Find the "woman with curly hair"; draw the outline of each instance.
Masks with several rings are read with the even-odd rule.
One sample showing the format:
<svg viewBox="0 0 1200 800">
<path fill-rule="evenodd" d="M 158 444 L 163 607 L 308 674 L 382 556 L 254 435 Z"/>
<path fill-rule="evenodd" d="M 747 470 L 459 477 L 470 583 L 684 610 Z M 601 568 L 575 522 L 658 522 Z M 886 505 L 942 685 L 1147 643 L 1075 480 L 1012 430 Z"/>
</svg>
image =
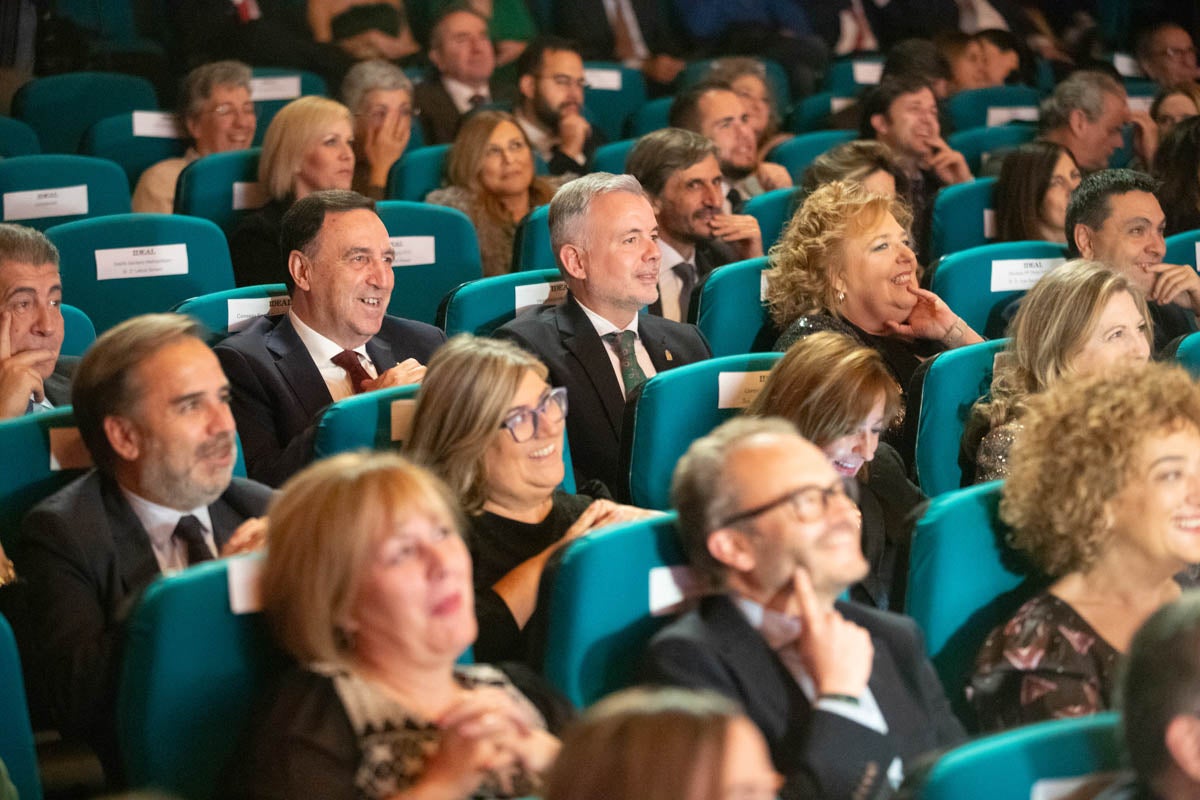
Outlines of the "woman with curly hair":
<svg viewBox="0 0 1200 800">
<path fill-rule="evenodd" d="M 548 203 L 559 183 L 536 175 L 533 151 L 528 138 L 511 115 L 502 111 L 489 110 L 473 113 L 463 123 L 447 156 L 446 171 L 449 186 L 435 190 L 427 196 L 426 202 L 452 207 L 464 212 L 471 220 L 477 231 L 485 277 L 512 272 L 513 243 L 517 224 L 537 206 Z"/>
<path fill-rule="evenodd" d="M 821 330 L 832 330 L 849 335 L 879 352 L 903 390 L 921 361 L 941 351 L 983 340 L 934 293 L 917 287 L 921 269 L 911 248 L 909 230 L 912 215 L 902 203 L 889 196 L 871 193 L 856 182 L 836 181 L 814 190 L 790 221 L 781 239 L 770 249 L 767 277 L 767 299 L 774 324 L 782 332 L 773 349 L 786 350 L 798 339 Z"/>
<path fill-rule="evenodd" d="M 992 631 L 981 648 L 967 693 L 982 729 L 1001 729 L 1048 719 L 1089 714 L 1111 707 L 1118 657 L 1127 650 L 1134 632 L 1154 610 L 1178 597 L 1182 589 L 1174 576 L 1200 560 L 1200 389 L 1181 367 L 1149 364 L 1139 369 L 1103 373 L 1064 382 L 1028 400 L 1023 434 L 1013 445 L 999 516 L 1012 528 L 1008 542 L 1051 581 L 1046 589 L 1021 606 L 1010 620 Z"/>
<path fill-rule="evenodd" d="M 1008 474 L 1008 454 L 1015 436 L 1021 431 L 1025 401 L 1070 376 L 1143 364 L 1149 359 L 1152 347 L 1151 319 L 1141 292 L 1125 275 L 1112 271 L 1100 262 L 1079 259 L 1065 263 L 1044 276 L 1023 299 L 1009 329 L 1011 340 L 996 362 L 989 398 L 976 403 L 965 431 L 959 457 L 965 485 L 1003 478 Z"/>
</svg>

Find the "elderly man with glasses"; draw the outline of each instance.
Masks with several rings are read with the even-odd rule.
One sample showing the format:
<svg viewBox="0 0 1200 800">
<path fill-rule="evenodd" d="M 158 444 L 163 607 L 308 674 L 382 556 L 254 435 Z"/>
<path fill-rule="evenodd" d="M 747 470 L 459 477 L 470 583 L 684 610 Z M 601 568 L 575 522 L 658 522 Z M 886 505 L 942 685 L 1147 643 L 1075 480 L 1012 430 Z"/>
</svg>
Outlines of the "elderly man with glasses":
<svg viewBox="0 0 1200 800">
<path fill-rule="evenodd" d="M 848 587 L 865 576 L 869 567 L 861 551 L 861 516 L 826 457 L 782 419 L 737 418 L 693 443 L 676 467 L 672 488 L 682 545 L 695 574 L 714 592 L 653 638 L 643 671 L 647 681 L 717 691 L 739 702 L 767 739 L 775 766 L 786 778 L 781 798 L 887 797 L 917 757 L 960 742 L 965 736 L 926 657 L 918 628 L 906 617 L 837 600 Z"/>
<path fill-rule="evenodd" d="M 1139 66 L 1148 77 L 1164 88 L 1195 82 L 1200 76 L 1200 68 L 1197 64 L 1197 52 L 1191 36 L 1184 28 L 1174 22 L 1163 22 L 1147 29 L 1138 36 L 1136 50 Z"/>
</svg>

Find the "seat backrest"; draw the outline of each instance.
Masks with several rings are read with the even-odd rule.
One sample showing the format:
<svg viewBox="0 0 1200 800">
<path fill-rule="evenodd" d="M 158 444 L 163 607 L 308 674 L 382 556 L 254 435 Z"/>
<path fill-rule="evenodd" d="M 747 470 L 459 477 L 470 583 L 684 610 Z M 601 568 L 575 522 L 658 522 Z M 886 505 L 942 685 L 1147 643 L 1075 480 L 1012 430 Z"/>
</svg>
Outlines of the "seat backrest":
<svg viewBox="0 0 1200 800">
<path fill-rule="evenodd" d="M 629 153 L 637 141 L 636 137 L 610 142 L 599 147 L 595 151 L 593 161 L 593 170 L 599 172 L 609 172 L 615 174 L 624 174 L 626 162 Z"/>
<path fill-rule="evenodd" d="M 641 654 L 654 633 L 671 619 L 667 616 L 653 616 L 652 609 L 659 605 L 656 589 L 668 569 L 687 565 L 675 533 L 675 514 L 614 526 L 584 535 L 567 546 L 557 567 L 548 569 L 551 595 L 543 670 L 545 677 L 577 707 L 584 708 L 609 693 L 632 684 Z"/>
<path fill-rule="evenodd" d="M 780 238 L 790 217 L 789 212 L 797 191 L 789 187 L 767 192 L 749 199 L 745 204 L 742 212 L 755 217 L 758 222 L 762 236 L 762 244 L 764 252 L 768 251 Z"/>
<path fill-rule="evenodd" d="M 260 316 L 267 315 L 273 316 L 286 313 L 290 307 L 290 299 L 285 284 L 268 284 L 235 288 L 198 296 L 183 301 L 172 308 L 174 312 L 189 315 L 201 322 L 210 333 L 208 340 L 210 345 L 247 326 Z"/>
<path fill-rule="evenodd" d="M 387 197 L 392 199 L 418 202 L 423 201 L 428 194 L 442 185 L 445 164 L 451 144 L 438 144 L 407 151 L 393 165 L 389 173 Z"/>
<path fill-rule="evenodd" d="M 77 433 L 72 409 L 68 406 L 45 412 L 0 421 L 0 452 L 7 455 L 0 460 L 0 544 L 11 554 L 15 545 L 20 522 L 29 509 L 79 475 L 91 465 L 91 460 Z"/>
<path fill-rule="evenodd" d="M 113 72 L 91 72 L 83 71 L 36 78 L 22 86 L 13 97 L 13 116 L 36 130 L 43 153 L 75 153 L 86 130 L 97 121 L 113 115 L 140 109 L 158 109 L 158 102 L 153 84 L 144 78 Z"/>
<path fill-rule="evenodd" d="M 918 481 L 923 491 L 929 496 L 935 496 L 961 487 L 962 474 L 958 459 L 963 431 L 974 403 L 989 393 L 995 356 L 1004 349 L 1009 340 L 999 339 L 967 346 L 939 354 L 930 364 L 924 376 L 921 393 L 915 456 Z"/>
<path fill-rule="evenodd" d="M 17 645 L 11 628 L 4 616 L 0 614 L 0 718 L 5 721 L 0 727 L 0 761 L 6 768 L 19 797 L 25 800 L 42 800 L 42 791 L 35 744 L 29 716 L 23 676 Z"/>
<path fill-rule="evenodd" d="M 432 324 L 436 321 L 437 310 L 443 297 L 457 285 L 483 277 L 479 244 L 474 225 L 464 213 L 456 209 L 411 201 L 384 201 L 377 204 L 376 211 L 387 229 L 395 251 L 393 266 L 395 281 L 388 309 L 389 314 Z"/>
<path fill-rule="evenodd" d="M 947 103 L 947 110 L 956 131 L 986 126 L 990 127 L 999 126 L 1015 120 L 1033 122 L 1038 121 L 1040 93 L 1034 88 L 1018 85 L 1006 85 L 960 91 L 952 96 Z"/>
<path fill-rule="evenodd" d="M 768 160 L 785 166 L 798 186 L 801 182 L 804 172 L 816 157 L 839 145 L 857 138 L 857 132 L 850 130 L 826 130 L 799 134 L 793 138 L 781 143 L 771 150 L 767 157 Z"/>
<path fill-rule="evenodd" d="M 549 205 L 534 208 L 518 225 L 514 239 L 513 265 L 514 271 L 557 269 L 557 262 L 551 243 L 548 216 Z"/>
<path fill-rule="evenodd" d="M 667 96 L 648 101 L 635 111 L 629 124 L 628 135 L 634 138 L 640 137 L 646 134 L 669 126 L 669 112 L 675 97 Z"/>
<path fill-rule="evenodd" d="M 210 221 L 193 217 L 159 214 L 124 214 L 57 225 L 46 232 L 60 251 L 64 294 L 87 313 L 100 333 L 137 314 L 167 311 L 185 299 L 235 287 L 227 242 L 221 229 Z"/>
<path fill-rule="evenodd" d="M 670 507 L 670 482 L 676 463 L 693 441 L 708 433 L 726 419 L 741 413 L 761 389 L 770 370 L 782 354 L 776 353 L 721 356 L 659 373 L 647 380 L 628 402 L 622 436 L 622 457 L 628 468 L 631 502 L 638 507 L 664 510 Z"/>
<path fill-rule="evenodd" d="M 750 353 L 757 337 L 769 318 L 763 299 L 764 293 L 763 273 L 770 264 L 764 256 L 726 265 L 710 273 L 699 289 L 698 301 L 692 303 L 691 312 L 698 327 L 708 340 L 714 356 Z"/>
<path fill-rule="evenodd" d="M 808 96 L 795 105 L 788 118 L 787 129 L 796 134 L 818 131 L 828 128 L 831 115 L 855 103 L 853 94 L 837 94 L 833 92 L 825 91 Z"/>
<path fill-rule="evenodd" d="M 1200 249 L 1200 229 L 1180 232 L 1166 238 L 1166 251 L 1163 259 L 1166 263 L 1177 264 L 1187 264 L 1195 268 L 1200 264 L 1198 253 Z"/>
<path fill-rule="evenodd" d="M 3 202 L 2 221 L 16 223 L 41 230 L 66 222 L 114 214 L 128 213 L 131 209 L 129 184 L 125 172 L 112 161 L 87 156 L 50 154 L 22 156 L 0 160 L 0 196 Z"/>
<path fill-rule="evenodd" d="M 998 517 L 998 506 L 1003 482 L 995 481 L 943 494 L 933 499 L 915 528 L 912 539 L 905 613 L 914 619 L 924 632 L 926 648 L 953 708 L 962 720 L 972 719 L 963 691 L 979 650 L 991 630 L 1011 617 L 1014 611 L 1047 583 L 1005 540 L 1008 529 Z"/>
<path fill-rule="evenodd" d="M 257 172 L 261 149 L 254 147 L 243 150 L 215 153 L 199 158 L 186 166 L 177 180 L 174 212 L 178 214 L 199 217 L 212 221 L 226 231 L 231 231 L 243 216 L 253 212 L 267 202 L 267 194 L 258 182 Z"/>
<path fill-rule="evenodd" d="M 41 154 L 41 147 L 36 132 L 27 124 L 19 120 L 4 116 L 0 116 L 0 157 L 7 158 L 18 156 Z"/>
<path fill-rule="evenodd" d="M 1114 711 L 1089 716 L 1049 721 L 1023 727 L 971 741 L 944 754 L 926 776 L 916 796 L 920 800 L 957 800 L 961 798 L 981 796 L 981 787 L 985 787 L 988 800 L 1031 800 L 1038 782 L 1083 779 L 1093 774 L 1119 770 L 1122 765 L 1119 728 L 1120 716 Z"/>
<path fill-rule="evenodd" d="M 946 254 L 985 244 L 995 237 L 993 196 L 996 178 L 986 177 L 970 182 L 948 186 L 939 191 L 934 201 L 932 213 L 929 262 Z"/>
<path fill-rule="evenodd" d="M 64 321 L 64 338 L 60 351 L 60 355 L 73 356 L 81 356 L 96 339 L 96 331 L 94 325 L 85 313 L 77 307 L 63 303 L 61 307 L 62 314 Z"/>
<path fill-rule="evenodd" d="M 445 331 L 448 337 L 460 333 L 470 333 L 480 336 L 490 335 L 495 329 L 508 322 L 523 309 L 550 303 L 560 303 L 565 299 L 566 285 L 558 270 L 532 270 L 482 278 L 465 283 L 451 290 L 443 299 L 438 311 L 437 325 Z"/>
<path fill-rule="evenodd" d="M 1193 333 L 1183 338 L 1176 350 L 1174 355 L 1175 359 L 1195 377 L 1200 379 L 1200 333 Z"/>
<path fill-rule="evenodd" d="M 864 88 L 878 84 L 882 76 L 883 59 L 882 55 L 864 55 L 860 54 L 837 58 L 830 64 L 825 76 L 823 90 L 845 95 L 854 95 Z"/>
<path fill-rule="evenodd" d="M 646 101 L 645 81 L 640 70 L 623 65 L 618 62 L 590 61 L 584 63 L 584 74 L 588 85 L 584 93 L 584 103 L 588 117 L 603 133 L 607 140 L 614 141 L 622 137 L 627 121 Z"/>
<path fill-rule="evenodd" d="M 146 169 L 164 159 L 183 156 L 186 147 L 183 135 L 175 126 L 173 115 L 167 112 L 151 111 L 133 111 L 107 117 L 94 123 L 86 132 L 80 146 L 80 153 L 114 161 L 125 171 L 131 187 L 135 187 L 141 175 Z"/>
<path fill-rule="evenodd" d="M 954 252 L 942 259 L 933 275 L 932 290 L 978 333 L 1001 335 L 1003 331 L 999 321 L 999 312 L 1013 300 L 1022 295 L 1045 273 L 1065 260 L 1065 246 L 1043 241 L 1026 241 L 989 244 Z"/>
<path fill-rule="evenodd" d="M 1037 134 L 1037 126 L 1028 124 L 1009 124 L 993 127 L 972 128 L 951 133 L 946 139 L 949 146 L 963 155 L 972 173 L 978 174 L 985 164 L 988 156 L 995 151 L 1016 147 L 1032 140 Z"/>
<path fill-rule="evenodd" d="M 289 662 L 270 637 L 261 613 L 236 614 L 231 608 L 229 582 L 231 558 L 205 563 L 150 584 L 128 623 L 118 696 L 117 726 L 120 749 L 130 784 L 135 787 L 151 786 L 188 800 L 215 800 L 219 776 L 228 764 L 252 710 L 272 680 Z M 238 561 L 261 558 L 257 555 L 238 557 Z"/>
<path fill-rule="evenodd" d="M 260 146 L 271 121 L 282 108 L 296 98 L 309 95 L 326 96 L 328 91 L 326 81 L 319 75 L 309 71 L 297 69 L 259 66 L 252 69 L 251 96 L 254 101 L 257 123 L 253 145 Z"/>
</svg>

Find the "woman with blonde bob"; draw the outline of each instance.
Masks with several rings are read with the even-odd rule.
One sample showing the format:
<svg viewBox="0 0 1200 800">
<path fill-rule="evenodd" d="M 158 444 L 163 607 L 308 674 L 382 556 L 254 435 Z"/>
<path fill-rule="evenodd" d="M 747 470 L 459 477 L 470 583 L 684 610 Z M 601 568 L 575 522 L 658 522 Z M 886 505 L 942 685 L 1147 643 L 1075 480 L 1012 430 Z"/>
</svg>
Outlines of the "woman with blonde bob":
<svg viewBox="0 0 1200 800">
<path fill-rule="evenodd" d="M 235 279 L 239 286 L 284 282 L 287 256 L 280 251 L 279 239 L 282 217 L 295 201 L 319 190 L 351 188 L 355 172 L 353 121 L 350 111 L 342 104 L 324 97 L 306 96 L 293 101 L 282 108 L 272 120 L 265 134 L 258 169 L 258 183 L 266 193 L 268 202 L 258 211 L 244 218 L 230 236 L 229 241 Z"/>
<path fill-rule="evenodd" d="M 512 250 L 517 225 L 532 209 L 549 202 L 559 181 L 536 176 L 533 151 L 527 136 L 510 114 L 500 111 L 479 111 L 465 118 L 450 150 L 446 166 L 449 186 L 430 192 L 426 202 L 458 208 L 471 218 L 478 234 L 485 277 L 513 271 Z"/>
<path fill-rule="evenodd" d="M 617 692 L 592 706 L 582 719 L 567 729 L 560 754 L 548 777 L 543 800 L 718 800 L 726 798 L 774 800 L 783 781 L 773 769 L 762 734 L 731 700 L 715 693 L 672 688 L 653 689 L 640 687 Z"/>
<path fill-rule="evenodd" d="M 782 417 L 793 423 L 803 437 L 822 449 L 839 475 L 858 483 L 857 501 L 862 515 L 862 548 L 871 568 L 868 577 L 851 588 L 852 599 L 882 608 L 902 608 L 910 532 L 909 514 L 925 497 L 907 478 L 905 465 L 896 450 L 879 440 L 900 409 L 900 389 L 878 353 L 839 333 L 821 332 L 797 341 L 772 369 L 761 392 L 746 411 L 749 415 Z"/>
<path fill-rule="evenodd" d="M 238 797 L 404 798 L 434 796 L 451 798 L 523 796 L 535 791 L 558 746 L 539 713 L 500 671 L 483 665 L 455 666 L 456 660 L 475 638 L 470 561 L 452 494 L 434 476 L 395 454 L 343 454 L 314 464 L 290 480 L 272 504 L 261 590 L 265 615 L 277 639 L 300 664 L 285 675 L 253 741 Z"/>
<path fill-rule="evenodd" d="M 1023 425 L 1024 406 L 1031 397 L 1072 376 L 1141 365 L 1149 359 L 1153 338 L 1151 320 L 1141 291 L 1122 274 L 1113 271 L 1100 262 L 1079 259 L 1064 263 L 1041 278 L 1022 300 L 1009 328 L 1011 337 L 1006 349 L 997 359 L 989 397 L 977 403 L 965 430 L 959 458 L 965 485 L 1002 478 L 1008 474 L 1008 454 Z"/>
<path fill-rule="evenodd" d="M 475 648 L 476 657 L 492 661 L 525 659 L 528 642 L 524 632 L 535 610 L 542 569 L 556 548 L 597 527 L 644 516 L 649 512 L 611 502 L 603 486 L 583 487 L 584 494 L 570 494 L 559 489 L 565 474 L 563 455 L 565 422 L 568 405 L 566 390 L 547 385 L 547 369 L 539 360 L 512 343 L 463 334 L 450 339 L 431 358 L 418 397 L 406 455 L 427 466 L 448 484 L 466 512 L 480 632 Z"/>
<path fill-rule="evenodd" d="M 981 648 L 967 692 L 983 729 L 1006 728 L 1052 718 L 1086 715 L 1112 707 L 1118 657 L 1127 651 L 1133 634 L 1155 610 L 1180 596 L 1181 588 L 1175 577 L 1200 559 L 1200 390 L 1183 368 L 1151 363 L 1139 368 L 1096 374 L 1061 382 L 1027 400 L 1023 434 L 1014 442 L 1000 506 L 1000 516 L 1011 529 L 1008 542 L 1051 582 L 1045 590 L 1024 604 L 1009 621 L 993 630 Z"/>
</svg>

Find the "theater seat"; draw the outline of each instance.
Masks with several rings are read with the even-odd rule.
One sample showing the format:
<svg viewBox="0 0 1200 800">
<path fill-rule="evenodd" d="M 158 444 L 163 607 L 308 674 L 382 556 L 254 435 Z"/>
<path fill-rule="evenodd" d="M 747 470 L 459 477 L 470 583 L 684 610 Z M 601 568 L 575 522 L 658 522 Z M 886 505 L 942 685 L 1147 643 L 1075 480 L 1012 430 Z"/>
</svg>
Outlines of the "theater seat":
<svg viewBox="0 0 1200 800">
<path fill-rule="evenodd" d="M 0 460 L 0 544 L 10 553 L 14 552 L 20 521 L 29 509 L 76 477 L 92 464 L 76 434 L 71 436 L 77 443 L 68 450 L 80 460 L 69 460 L 57 466 L 51 463 L 51 437 L 63 436 L 57 429 L 76 430 L 72 408 L 68 406 L 49 411 L 0 421 L 0 452 L 8 455 Z"/>
<path fill-rule="evenodd" d="M 1200 263 L 1197 252 L 1200 248 L 1200 230 L 1191 230 L 1177 233 L 1166 238 L 1166 251 L 1163 259 L 1165 263 L 1178 264 L 1188 264 L 1195 269 Z"/>
<path fill-rule="evenodd" d="M 268 198 L 258 181 L 257 172 L 261 149 L 256 147 L 243 150 L 216 153 L 202 157 L 187 165 L 179 176 L 176 188 L 174 213 L 199 217 L 213 222 L 227 232 L 231 231 L 243 217 L 265 204 Z"/>
<path fill-rule="evenodd" d="M 532 210 L 518 225 L 514 239 L 513 262 L 514 271 L 557 269 L 557 262 L 551 243 L 548 216 L 549 205 L 543 205 Z"/>
<path fill-rule="evenodd" d="M 448 292 L 439 306 L 436 323 L 449 337 L 463 332 L 483 336 L 490 335 L 494 330 L 511 320 L 521 310 L 549 303 L 560 303 L 565 299 L 566 285 L 557 269 L 532 270 L 482 278 L 464 283 Z"/>
<path fill-rule="evenodd" d="M 796 189 L 789 187 L 770 191 L 747 200 L 743 209 L 743 213 L 754 216 L 759 224 L 764 252 L 768 251 L 778 241 L 790 220 L 789 212 L 796 195 Z"/>
<path fill-rule="evenodd" d="M 171 309 L 175 313 L 186 314 L 198 320 L 209 332 L 208 343 L 212 345 L 244 327 L 260 316 L 285 314 L 291 306 L 285 283 L 241 287 L 202 295 L 182 301 Z"/>
<path fill-rule="evenodd" d="M 83 311 L 65 303 L 60 307 L 64 321 L 64 337 L 60 353 L 67 356 L 82 356 L 87 349 L 94 342 L 96 335 L 95 326 Z"/>
<path fill-rule="evenodd" d="M 817 157 L 834 148 L 857 137 L 856 131 L 848 130 L 824 130 L 800 134 L 774 147 L 767 156 L 767 160 L 785 166 L 797 186 L 801 184 L 805 170 Z"/>
<path fill-rule="evenodd" d="M 2 221 L 44 230 L 63 223 L 108 215 L 129 213 L 131 208 L 129 183 L 124 171 L 113 161 L 88 156 L 51 154 L 22 156 L 0 159 L 0 198 L 2 202 Z"/>
<path fill-rule="evenodd" d="M 79 71 L 36 78 L 21 86 L 13 97 L 11 116 L 26 123 L 36 131 L 43 153 L 75 153 L 86 130 L 97 121 L 113 115 L 140 109 L 150 110 L 159 108 L 153 84 L 144 78 L 115 72 Z"/>
<path fill-rule="evenodd" d="M 0 719 L 4 720 L 0 728 L 0 760 L 5 766 L 21 800 L 40 800 L 43 796 L 34 739 L 27 708 L 27 701 L 22 670 L 16 642 L 11 628 L 4 616 L 0 614 Z"/>
<path fill-rule="evenodd" d="M 970 182 L 951 185 L 940 190 L 935 198 L 932 211 L 929 262 L 943 255 L 982 245 L 994 239 L 994 188 L 997 178 L 985 177 Z"/>
<path fill-rule="evenodd" d="M 765 256 L 729 264 L 713 271 L 698 287 L 694 293 L 689 315 L 709 342 L 713 355 L 719 356 L 749 353 L 769 317 L 763 298 L 764 287 L 763 274 L 769 265 Z"/>
</svg>

